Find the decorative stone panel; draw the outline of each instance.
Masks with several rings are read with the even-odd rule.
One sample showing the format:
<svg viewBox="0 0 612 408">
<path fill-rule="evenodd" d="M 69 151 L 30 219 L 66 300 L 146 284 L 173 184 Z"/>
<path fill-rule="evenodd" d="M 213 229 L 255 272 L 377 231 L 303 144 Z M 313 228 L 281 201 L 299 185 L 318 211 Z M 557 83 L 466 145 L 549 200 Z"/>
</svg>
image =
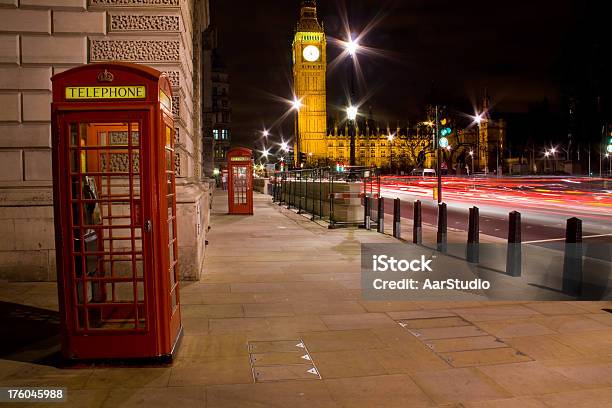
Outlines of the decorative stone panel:
<svg viewBox="0 0 612 408">
<path fill-rule="evenodd" d="M 180 87 L 180 75 L 179 71 L 163 71 L 164 74 L 166 74 L 171 83 L 172 87 Z"/>
<path fill-rule="evenodd" d="M 90 62 L 114 61 L 117 60 L 123 61 L 142 62 L 167 62 L 178 63 L 180 56 L 180 46 L 179 41 L 171 40 L 104 40 L 92 39 L 90 43 Z"/>
<path fill-rule="evenodd" d="M 112 153 L 108 155 L 100 155 L 101 163 L 101 170 L 104 172 L 120 172 L 124 173 L 128 172 L 129 164 L 129 157 L 128 153 Z M 140 169 L 139 162 L 140 157 L 138 153 L 132 153 L 132 173 L 139 173 Z"/>
<path fill-rule="evenodd" d="M 180 139 L 180 130 L 177 126 L 175 129 L 174 140 L 175 146 L 177 146 L 181 144 Z"/>
<path fill-rule="evenodd" d="M 148 7 L 152 6 L 161 7 L 179 7 L 179 0 L 89 0 L 89 5 L 92 6 L 122 7 Z"/>
<path fill-rule="evenodd" d="M 181 175 L 181 156 L 179 152 L 175 152 L 175 175 L 176 177 L 180 177 Z"/>
<path fill-rule="evenodd" d="M 172 105 L 172 111 L 175 116 L 178 117 L 180 116 L 180 98 L 177 96 L 173 96 L 172 99 L 173 100 Z"/>
<path fill-rule="evenodd" d="M 148 31 L 172 32 L 176 32 L 180 31 L 180 20 L 179 16 L 171 15 L 142 15 L 131 14 L 127 15 L 110 15 L 110 30 L 114 32 Z"/>
</svg>

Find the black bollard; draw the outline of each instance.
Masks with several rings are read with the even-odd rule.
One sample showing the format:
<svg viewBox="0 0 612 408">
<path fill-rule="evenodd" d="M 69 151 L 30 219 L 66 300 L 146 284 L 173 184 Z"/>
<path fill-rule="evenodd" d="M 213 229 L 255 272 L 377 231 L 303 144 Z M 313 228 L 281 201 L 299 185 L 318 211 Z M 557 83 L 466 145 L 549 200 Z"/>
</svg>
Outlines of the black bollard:
<svg viewBox="0 0 612 408">
<path fill-rule="evenodd" d="M 401 202 L 399 198 L 396 198 L 394 201 L 393 225 L 393 237 L 397 238 L 401 238 L 401 219 L 400 208 Z"/>
<path fill-rule="evenodd" d="M 466 250 L 466 260 L 471 263 L 479 263 L 479 207 L 473 207 L 469 209 L 468 240 Z"/>
<path fill-rule="evenodd" d="M 521 244 L 522 240 L 521 233 L 521 213 L 514 211 L 509 214 L 509 229 L 508 233 L 507 256 L 506 274 L 515 277 L 521 276 L 522 270 L 522 253 Z"/>
<path fill-rule="evenodd" d="M 441 252 L 447 252 L 447 207 L 446 203 L 441 203 L 438 207 L 438 219 L 437 242 L 437 250 Z"/>
<path fill-rule="evenodd" d="M 563 277 L 563 292 L 573 296 L 580 296 L 582 291 L 583 275 L 582 250 L 582 221 L 574 217 L 567 220 L 566 230 Z"/>
<path fill-rule="evenodd" d="M 422 244 L 422 204 L 420 200 L 414 201 L 413 226 L 413 244 Z"/>
<path fill-rule="evenodd" d="M 384 198 L 379 196 L 378 203 L 377 213 L 378 217 L 377 228 L 377 232 L 382 233 L 384 233 Z"/>
<path fill-rule="evenodd" d="M 364 196 L 364 228 L 370 231 L 371 227 L 371 212 L 372 202 L 370 197 L 366 196 Z"/>
</svg>

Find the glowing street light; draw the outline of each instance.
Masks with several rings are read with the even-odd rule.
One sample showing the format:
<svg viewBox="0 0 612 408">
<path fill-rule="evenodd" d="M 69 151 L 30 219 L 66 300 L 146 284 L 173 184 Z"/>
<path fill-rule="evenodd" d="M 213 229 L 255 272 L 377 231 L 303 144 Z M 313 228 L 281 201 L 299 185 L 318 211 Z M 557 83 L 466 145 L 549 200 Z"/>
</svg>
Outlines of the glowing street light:
<svg viewBox="0 0 612 408">
<path fill-rule="evenodd" d="M 358 114 L 358 108 L 354 106 L 351 106 L 347 107 L 347 116 L 350 121 L 355 121 Z"/>
<path fill-rule="evenodd" d="M 389 141 L 393 142 L 392 141 L 394 140 L 395 136 L 394 134 L 390 134 L 387 136 L 388 140 Z"/>
<path fill-rule="evenodd" d="M 289 148 L 288 143 L 283 141 L 281 144 L 281 149 L 286 152 L 290 149 Z"/>
<path fill-rule="evenodd" d="M 265 130 L 262 132 L 263 136 L 267 138 L 269 135 L 269 131 L 267 130 Z"/>
<path fill-rule="evenodd" d="M 356 166 L 355 143 L 355 132 L 356 134 L 355 125 L 355 121 L 357 117 L 358 112 L 358 108 L 352 104 L 347 107 L 347 117 L 349 121 L 350 146 L 350 166 Z"/>
<path fill-rule="evenodd" d="M 480 126 L 483 120 L 483 115 L 481 114 L 477 114 L 474 118 L 474 123 L 475 123 Z"/>
<path fill-rule="evenodd" d="M 345 46 L 347 51 L 351 57 L 354 57 L 359 49 L 359 45 L 358 41 L 353 39 L 352 36 L 351 37 Z"/>
<path fill-rule="evenodd" d="M 298 111 L 302 108 L 303 104 L 302 104 L 301 100 L 296 97 L 292 102 L 291 100 L 292 109 L 296 111 Z"/>
<path fill-rule="evenodd" d="M 265 147 L 263 151 L 261 151 L 262 155 L 263 158 L 267 159 L 269 155 L 269 149 L 265 149 Z"/>
</svg>

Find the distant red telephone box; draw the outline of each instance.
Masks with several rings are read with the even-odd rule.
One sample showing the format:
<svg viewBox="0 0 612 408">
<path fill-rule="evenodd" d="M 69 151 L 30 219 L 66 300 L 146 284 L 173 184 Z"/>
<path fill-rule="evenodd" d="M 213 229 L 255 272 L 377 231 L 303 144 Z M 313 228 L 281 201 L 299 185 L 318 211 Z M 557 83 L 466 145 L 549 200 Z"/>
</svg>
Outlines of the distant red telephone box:
<svg viewBox="0 0 612 408">
<path fill-rule="evenodd" d="M 229 214 L 253 214 L 253 169 L 252 150 L 245 148 L 236 148 L 229 151 L 227 155 L 228 159 L 228 171 L 229 175 L 228 186 L 228 200 Z"/>
<path fill-rule="evenodd" d="M 153 69 L 132 64 L 109 63 L 81 66 L 53 76 L 53 173 L 59 303 L 62 327 L 62 353 L 66 359 L 124 359 L 139 358 L 169 360 L 176 349 L 182 333 L 179 299 L 175 174 L 174 132 L 171 85 L 165 75 Z"/>
</svg>

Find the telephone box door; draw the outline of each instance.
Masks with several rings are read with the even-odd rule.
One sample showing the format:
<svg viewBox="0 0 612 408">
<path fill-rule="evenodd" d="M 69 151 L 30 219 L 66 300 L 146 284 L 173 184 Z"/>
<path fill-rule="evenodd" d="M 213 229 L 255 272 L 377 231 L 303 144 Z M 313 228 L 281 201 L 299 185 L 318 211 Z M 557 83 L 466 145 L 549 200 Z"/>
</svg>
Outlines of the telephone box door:
<svg viewBox="0 0 612 408">
<path fill-rule="evenodd" d="M 228 195 L 229 200 L 228 205 L 230 214 L 253 214 L 253 168 L 251 156 L 252 152 L 248 149 L 233 149 L 228 154 L 228 170 L 229 174 Z"/>
<path fill-rule="evenodd" d="M 100 358 L 115 358 L 117 354 L 135 357 L 154 355 L 156 347 L 157 324 L 154 303 L 150 301 L 154 294 L 154 264 L 156 260 L 152 243 L 152 184 L 150 111 L 58 113 L 59 141 L 58 158 L 61 193 L 55 198 L 60 200 L 62 218 L 63 238 L 71 237 L 71 242 L 63 242 L 63 257 L 66 261 L 63 286 L 66 299 L 64 313 L 72 316 L 66 319 L 74 336 L 69 336 L 71 358 L 86 358 L 90 355 Z"/>
</svg>

